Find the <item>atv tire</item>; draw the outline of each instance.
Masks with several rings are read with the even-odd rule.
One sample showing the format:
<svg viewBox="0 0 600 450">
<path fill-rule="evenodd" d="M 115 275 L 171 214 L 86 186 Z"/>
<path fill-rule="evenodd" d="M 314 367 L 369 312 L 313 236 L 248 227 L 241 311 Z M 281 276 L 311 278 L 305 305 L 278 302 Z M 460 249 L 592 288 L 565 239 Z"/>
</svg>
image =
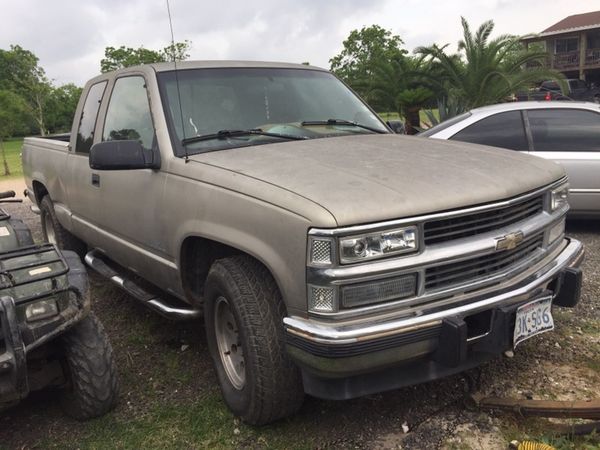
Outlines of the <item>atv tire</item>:
<svg viewBox="0 0 600 450">
<path fill-rule="evenodd" d="M 61 337 L 61 341 L 64 358 L 64 369 L 67 380 L 67 386 L 62 397 L 62 407 L 69 416 L 79 420 L 85 420 L 100 416 L 111 410 L 116 404 L 118 396 L 119 386 L 118 378 L 111 345 L 102 325 L 93 313 L 90 314 Z"/>
</svg>

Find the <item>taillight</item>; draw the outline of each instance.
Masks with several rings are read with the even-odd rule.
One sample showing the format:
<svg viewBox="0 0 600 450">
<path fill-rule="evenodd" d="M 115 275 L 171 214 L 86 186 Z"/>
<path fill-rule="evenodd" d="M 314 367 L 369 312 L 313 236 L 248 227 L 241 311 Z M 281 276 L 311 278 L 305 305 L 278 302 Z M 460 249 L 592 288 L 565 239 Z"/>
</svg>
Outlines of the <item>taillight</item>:
<svg viewBox="0 0 600 450">
<path fill-rule="evenodd" d="M 552 99 L 552 97 L 551 92 L 548 91 L 545 96 L 545 100 L 547 101 L 551 101 Z"/>
</svg>

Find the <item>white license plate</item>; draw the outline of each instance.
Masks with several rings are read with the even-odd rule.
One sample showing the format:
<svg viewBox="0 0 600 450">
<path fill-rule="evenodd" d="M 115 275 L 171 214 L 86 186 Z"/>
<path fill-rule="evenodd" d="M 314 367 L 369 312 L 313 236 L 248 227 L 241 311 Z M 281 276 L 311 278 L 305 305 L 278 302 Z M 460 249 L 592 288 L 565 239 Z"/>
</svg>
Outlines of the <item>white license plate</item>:
<svg viewBox="0 0 600 450">
<path fill-rule="evenodd" d="M 514 333 L 513 338 L 513 343 L 514 347 L 525 340 L 543 332 L 554 330 L 554 324 L 551 309 L 552 296 L 538 299 L 521 306 L 517 309 Z"/>
</svg>

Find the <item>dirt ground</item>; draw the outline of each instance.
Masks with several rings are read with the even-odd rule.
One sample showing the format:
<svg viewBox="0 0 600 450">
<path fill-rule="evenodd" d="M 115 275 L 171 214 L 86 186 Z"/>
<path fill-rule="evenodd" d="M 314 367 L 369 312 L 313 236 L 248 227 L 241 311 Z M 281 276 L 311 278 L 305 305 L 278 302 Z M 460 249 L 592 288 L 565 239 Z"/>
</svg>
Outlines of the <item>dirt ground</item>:
<svg viewBox="0 0 600 450">
<path fill-rule="evenodd" d="M 530 438 L 549 442 L 559 448 L 600 448 L 598 436 L 570 439 L 556 435 L 553 431 L 555 421 L 525 419 L 509 414 L 490 413 L 467 408 L 463 399 L 467 383 L 463 375 L 346 402 L 331 402 L 308 398 L 297 416 L 269 427 L 255 428 L 240 424 L 222 404 L 203 335 L 203 327 L 200 323 L 176 324 L 158 317 L 92 273 L 91 280 L 94 309 L 111 337 L 122 380 L 121 400 L 116 410 L 104 418 L 82 424 L 63 416 L 53 393 L 36 393 L 17 406 L 0 414 L 0 448 L 215 448 L 269 448 L 506 449 L 510 440 Z M 534 338 L 519 346 L 513 357 L 501 357 L 469 373 L 480 378 L 480 390 L 485 394 L 540 399 L 591 399 L 600 397 L 600 221 L 569 222 L 568 234 L 585 242 L 587 253 L 584 269 L 584 284 L 582 301 L 575 310 L 554 309 L 556 330 Z M 39 217 L 30 212 L 27 200 L 23 205 L 8 205 L 5 209 L 25 220 L 40 238 Z"/>
</svg>

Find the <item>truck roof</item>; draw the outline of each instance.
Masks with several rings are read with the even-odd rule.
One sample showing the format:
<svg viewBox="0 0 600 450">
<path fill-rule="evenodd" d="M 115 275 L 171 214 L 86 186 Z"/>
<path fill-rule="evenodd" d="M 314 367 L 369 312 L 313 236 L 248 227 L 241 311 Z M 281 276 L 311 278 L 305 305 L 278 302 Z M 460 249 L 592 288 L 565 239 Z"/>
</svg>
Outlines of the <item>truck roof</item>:
<svg viewBox="0 0 600 450">
<path fill-rule="evenodd" d="M 308 65 L 302 64 L 282 62 L 258 61 L 234 60 L 197 60 L 193 61 L 183 61 L 177 62 L 177 69 L 213 68 L 287 68 L 308 69 L 326 71 L 326 69 Z M 164 63 L 159 63 L 149 64 L 158 72 L 175 70 L 175 64 L 172 62 L 168 62 Z"/>
</svg>

